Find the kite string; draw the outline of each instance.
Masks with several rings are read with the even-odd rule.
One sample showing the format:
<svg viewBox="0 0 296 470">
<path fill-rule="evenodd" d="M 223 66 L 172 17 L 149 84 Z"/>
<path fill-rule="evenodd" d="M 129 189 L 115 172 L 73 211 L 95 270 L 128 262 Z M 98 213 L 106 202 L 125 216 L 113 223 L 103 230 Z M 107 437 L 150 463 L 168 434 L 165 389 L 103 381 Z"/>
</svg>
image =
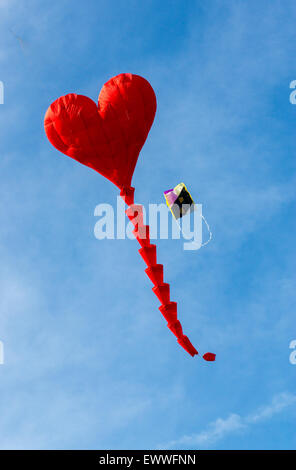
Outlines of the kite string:
<svg viewBox="0 0 296 470">
<path fill-rule="evenodd" d="M 204 216 L 202 214 L 202 219 L 203 219 L 206 225 L 209 235 L 209 236 L 208 240 L 204 243 L 203 242 L 201 246 L 206 246 L 212 239 L 212 233 L 211 231 L 208 223 Z"/>
<path fill-rule="evenodd" d="M 203 215 L 201 215 L 201 217 L 205 224 L 207 228 L 209 235 L 207 241 L 201 244 L 200 247 L 206 246 L 212 239 L 212 231 L 210 229 L 209 225 L 207 221 Z M 176 218 L 176 220 L 177 224 L 181 233 L 184 235 L 181 225 L 178 221 Z M 193 210 L 195 211 L 195 205 Z"/>
</svg>

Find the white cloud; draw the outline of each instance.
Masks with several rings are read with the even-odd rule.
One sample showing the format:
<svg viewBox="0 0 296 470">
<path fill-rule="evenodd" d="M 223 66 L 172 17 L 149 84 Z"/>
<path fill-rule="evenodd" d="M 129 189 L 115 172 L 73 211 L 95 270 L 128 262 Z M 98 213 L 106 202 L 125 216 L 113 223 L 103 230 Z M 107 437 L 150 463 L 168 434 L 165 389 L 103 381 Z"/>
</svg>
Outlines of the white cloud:
<svg viewBox="0 0 296 470">
<path fill-rule="evenodd" d="M 191 447 L 202 446 L 206 445 L 224 437 L 225 435 L 236 431 L 243 428 L 245 426 L 241 417 L 237 414 L 230 414 L 228 418 L 224 419 L 219 418 L 214 422 L 209 425 L 209 429 L 201 432 L 197 434 L 188 435 L 184 436 L 177 440 L 169 442 L 169 443 L 163 447 L 165 448 L 174 448 L 178 446 L 187 446 Z M 160 448 L 163 448 L 161 445 Z"/>
<path fill-rule="evenodd" d="M 169 442 L 164 445 L 158 446 L 158 448 L 163 449 L 179 448 L 184 446 L 193 447 L 206 447 L 215 442 L 226 437 L 228 435 L 247 428 L 250 426 L 269 419 L 296 403 L 296 395 L 284 392 L 273 397 L 271 403 L 265 406 L 261 407 L 253 413 L 243 417 L 238 414 L 230 414 L 226 419 L 220 418 L 209 424 L 208 429 L 196 434 L 186 435 L 178 439 Z"/>
<path fill-rule="evenodd" d="M 275 396 L 273 399 L 271 404 L 263 407 L 258 410 L 253 414 L 246 417 L 245 422 L 252 424 L 269 419 L 271 419 L 274 415 L 279 413 L 286 408 L 296 403 L 296 395 L 288 393 L 282 393 Z"/>
</svg>

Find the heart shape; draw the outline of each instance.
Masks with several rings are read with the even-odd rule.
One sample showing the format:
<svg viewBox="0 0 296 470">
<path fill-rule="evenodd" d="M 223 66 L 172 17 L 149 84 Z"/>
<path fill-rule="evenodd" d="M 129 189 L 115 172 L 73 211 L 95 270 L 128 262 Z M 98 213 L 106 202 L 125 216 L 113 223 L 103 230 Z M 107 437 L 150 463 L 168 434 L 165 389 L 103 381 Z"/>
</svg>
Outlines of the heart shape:
<svg viewBox="0 0 296 470">
<path fill-rule="evenodd" d="M 145 142 L 153 122 L 156 110 L 156 98 L 153 89 L 147 80 L 137 75 L 129 74 L 119 74 L 105 83 L 100 92 L 97 106 L 94 101 L 84 95 L 69 94 L 59 98 L 51 104 L 46 113 L 44 123 L 46 135 L 54 147 L 83 164 L 93 168 L 120 188 L 130 187 L 133 174 L 139 154 Z"/>
</svg>

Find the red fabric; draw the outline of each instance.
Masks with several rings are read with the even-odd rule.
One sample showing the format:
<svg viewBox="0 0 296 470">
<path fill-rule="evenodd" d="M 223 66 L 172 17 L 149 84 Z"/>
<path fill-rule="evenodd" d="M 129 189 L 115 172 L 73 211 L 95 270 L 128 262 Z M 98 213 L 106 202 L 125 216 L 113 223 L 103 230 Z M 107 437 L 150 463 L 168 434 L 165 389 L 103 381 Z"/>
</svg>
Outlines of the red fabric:
<svg viewBox="0 0 296 470">
<path fill-rule="evenodd" d="M 182 338 L 183 334 L 182 326 L 179 320 L 177 320 L 172 323 L 168 323 L 168 327 L 177 338 Z"/>
<path fill-rule="evenodd" d="M 157 264 L 157 265 L 149 267 L 146 269 L 145 270 L 146 273 L 149 278 L 155 286 L 158 286 L 163 284 L 163 265 L 161 264 Z M 138 240 L 140 244 L 142 242 Z"/>
<path fill-rule="evenodd" d="M 143 208 L 142 206 L 137 204 L 132 204 L 134 205 L 130 205 L 126 211 L 125 210 L 126 214 L 130 220 L 133 224 L 136 230 L 138 230 L 138 227 L 143 227 Z"/>
<path fill-rule="evenodd" d="M 128 206 L 134 204 L 134 192 L 135 188 L 131 187 L 123 187 L 121 190 L 120 195 Z"/>
<path fill-rule="evenodd" d="M 146 139 L 153 122 L 156 110 L 156 97 L 151 85 L 143 78 L 137 75 L 129 74 L 121 74 L 110 79 L 103 87 L 99 95 L 98 106 L 89 98 L 83 95 L 71 94 L 61 97 L 52 103 L 45 115 L 45 131 L 50 142 L 60 151 L 83 164 L 92 168 L 107 178 L 120 188 L 129 187 L 140 151 Z"/>
<path fill-rule="evenodd" d="M 194 346 L 192 344 L 187 336 L 183 335 L 182 337 L 178 339 L 178 343 L 193 357 L 198 354 L 198 352 Z"/>
<path fill-rule="evenodd" d="M 168 323 L 168 324 L 173 323 L 176 321 L 177 321 L 177 303 L 172 301 L 171 302 L 165 305 L 161 305 L 159 308 L 160 311 Z"/>
<path fill-rule="evenodd" d="M 145 247 L 150 245 L 150 233 L 149 226 L 145 225 L 139 227 L 139 231 L 138 228 L 135 228 L 132 232 L 137 240 L 141 246 L 141 247 Z"/>
<path fill-rule="evenodd" d="M 154 266 L 157 264 L 156 245 L 154 244 L 149 244 L 151 245 L 142 248 L 138 250 L 141 256 L 144 260 L 148 267 Z"/>
<path fill-rule="evenodd" d="M 163 283 L 162 285 L 158 285 L 153 287 L 152 290 L 154 293 L 158 298 L 161 304 L 164 305 L 168 304 L 170 301 L 170 287 L 168 283 Z"/>
<path fill-rule="evenodd" d="M 216 355 L 217 354 L 209 353 L 210 352 L 206 353 L 203 355 L 203 359 L 207 361 L 215 361 Z"/>
<path fill-rule="evenodd" d="M 192 356 L 199 354 L 188 338 L 183 333 L 181 324 L 177 317 L 177 303 L 170 301 L 170 285 L 163 282 L 163 267 L 156 262 L 156 245 L 150 244 L 149 235 L 149 226 L 143 226 L 143 213 L 141 205 L 134 205 L 134 190 L 131 186 L 131 181 L 140 151 L 146 139 L 153 122 L 156 110 L 156 99 L 153 89 L 145 79 L 137 75 L 127 74 L 121 74 L 110 79 L 103 87 L 99 95 L 98 106 L 90 99 L 82 95 L 71 94 L 58 98 L 48 109 L 45 116 L 45 131 L 49 140 L 57 149 L 81 163 L 92 168 L 107 178 L 121 189 L 120 194 L 129 207 L 126 213 L 135 226 L 134 234 L 142 247 L 139 252 L 147 265 L 146 273 L 154 284 L 153 291 L 162 304 L 159 309 L 168 323 L 168 327 L 177 338 L 180 345 Z M 215 354 L 207 353 L 202 357 L 209 362 L 215 360 Z M 134 221 L 135 211 L 138 216 Z"/>
</svg>

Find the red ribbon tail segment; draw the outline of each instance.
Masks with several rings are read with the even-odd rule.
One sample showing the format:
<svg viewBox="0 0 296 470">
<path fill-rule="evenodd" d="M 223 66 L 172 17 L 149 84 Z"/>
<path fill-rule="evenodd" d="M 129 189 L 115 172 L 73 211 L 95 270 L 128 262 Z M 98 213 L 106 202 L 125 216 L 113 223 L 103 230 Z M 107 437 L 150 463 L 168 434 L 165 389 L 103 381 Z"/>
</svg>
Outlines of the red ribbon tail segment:
<svg viewBox="0 0 296 470">
<path fill-rule="evenodd" d="M 126 214 L 134 226 L 133 234 L 141 246 L 139 253 L 148 267 L 144 270 L 154 286 L 152 289 L 162 305 L 158 308 L 167 322 L 167 326 L 176 337 L 179 344 L 188 353 L 193 357 L 199 353 L 192 344 L 187 336 L 184 335 L 181 324 L 177 317 L 177 303 L 170 300 L 170 284 L 163 282 L 163 264 L 157 264 L 156 244 L 150 244 L 149 230 L 149 226 L 143 224 L 143 206 L 138 204 L 134 204 L 134 188 L 129 187 L 125 187 L 121 189 L 120 195 L 128 206 Z M 203 354 L 203 359 L 207 361 L 215 361 L 215 354 L 209 353 Z"/>
<path fill-rule="evenodd" d="M 133 204 L 134 204 L 134 194 L 135 188 L 131 187 L 125 187 L 121 189 L 120 195 L 126 204 L 129 206 Z"/>
<path fill-rule="evenodd" d="M 212 353 L 208 353 L 210 352 L 206 353 L 203 355 L 203 359 L 207 361 L 211 362 L 215 361 L 216 355 L 217 354 Z"/>
<path fill-rule="evenodd" d="M 178 343 L 193 357 L 196 355 L 198 355 L 198 352 L 192 344 L 187 336 L 183 335 L 182 337 L 178 339 Z"/>
</svg>

